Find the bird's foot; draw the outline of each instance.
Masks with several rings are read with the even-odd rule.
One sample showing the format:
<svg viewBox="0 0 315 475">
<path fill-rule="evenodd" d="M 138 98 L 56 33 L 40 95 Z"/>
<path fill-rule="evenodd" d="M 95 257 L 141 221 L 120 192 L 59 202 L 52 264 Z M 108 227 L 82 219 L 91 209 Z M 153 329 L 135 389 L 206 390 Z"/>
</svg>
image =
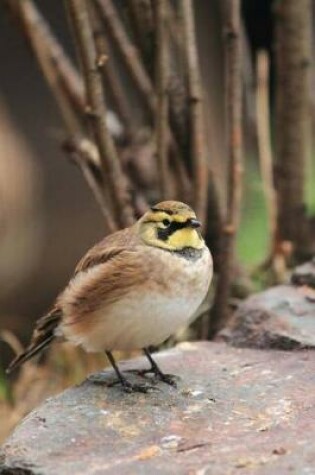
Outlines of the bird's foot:
<svg viewBox="0 0 315 475">
<path fill-rule="evenodd" d="M 128 393 L 138 392 L 139 393 L 149 393 L 149 392 L 158 390 L 159 389 L 155 386 L 150 385 L 146 383 L 144 384 L 138 384 L 132 383 L 126 379 L 121 380 L 119 379 L 109 384 L 109 388 L 117 385 L 121 385 L 123 390 Z"/>
<path fill-rule="evenodd" d="M 147 384 L 137 384 L 131 383 L 128 381 L 127 380 L 127 384 L 123 384 L 123 388 L 125 392 L 130 393 L 135 392 L 144 393 L 148 393 L 152 391 L 156 391 L 159 389 L 155 386 L 154 386 Z"/>
<path fill-rule="evenodd" d="M 167 374 L 160 372 L 155 374 L 156 378 L 160 379 L 163 382 L 175 388 L 177 388 L 177 381 L 179 378 L 175 375 L 171 374 Z"/>
<path fill-rule="evenodd" d="M 166 374 L 161 371 L 160 370 L 153 367 L 150 368 L 141 370 L 128 370 L 128 372 L 135 374 L 141 377 L 144 377 L 149 374 L 152 374 L 154 378 L 176 388 L 177 384 L 176 380 L 180 379 L 175 375 L 170 374 Z"/>
</svg>

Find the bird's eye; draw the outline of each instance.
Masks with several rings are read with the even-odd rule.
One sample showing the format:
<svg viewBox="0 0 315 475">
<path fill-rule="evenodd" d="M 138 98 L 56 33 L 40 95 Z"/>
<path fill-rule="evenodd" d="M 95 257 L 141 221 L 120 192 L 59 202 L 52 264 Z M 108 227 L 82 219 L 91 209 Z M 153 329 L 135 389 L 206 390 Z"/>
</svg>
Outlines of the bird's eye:
<svg viewBox="0 0 315 475">
<path fill-rule="evenodd" d="M 168 227 L 170 224 L 170 220 L 166 219 L 165 218 L 162 222 L 165 227 Z"/>
</svg>

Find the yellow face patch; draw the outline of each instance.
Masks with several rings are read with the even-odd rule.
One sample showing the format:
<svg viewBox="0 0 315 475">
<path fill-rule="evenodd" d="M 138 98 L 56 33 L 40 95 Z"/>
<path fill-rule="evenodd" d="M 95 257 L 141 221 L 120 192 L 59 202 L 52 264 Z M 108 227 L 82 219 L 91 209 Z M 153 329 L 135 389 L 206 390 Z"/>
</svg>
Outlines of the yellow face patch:
<svg viewBox="0 0 315 475">
<path fill-rule="evenodd" d="M 198 249 L 202 249 L 205 245 L 200 233 L 197 229 L 200 225 L 192 208 L 184 203 L 173 201 L 164 201 L 152 207 L 137 223 L 138 232 L 143 241 L 148 245 L 158 247 L 172 251 L 180 251 L 186 248 Z"/>
<path fill-rule="evenodd" d="M 167 242 L 168 246 L 175 250 L 180 250 L 189 247 L 195 249 L 200 249 L 204 246 L 204 242 L 200 235 L 196 229 L 190 228 L 184 228 L 176 231 L 168 237 Z"/>
<path fill-rule="evenodd" d="M 174 224 L 176 223 L 181 224 L 188 223 L 189 219 L 195 219 L 195 216 L 193 215 L 187 219 L 181 216 L 179 221 L 178 216 L 170 216 L 164 213 L 159 215 L 160 220 L 147 219 L 140 223 L 140 227 L 139 229 L 142 239 L 149 245 L 158 247 L 172 251 L 179 251 L 185 248 L 202 249 L 204 246 L 204 241 L 198 231 L 188 225 L 174 230 Z M 166 219 L 169 224 L 162 223 Z"/>
</svg>

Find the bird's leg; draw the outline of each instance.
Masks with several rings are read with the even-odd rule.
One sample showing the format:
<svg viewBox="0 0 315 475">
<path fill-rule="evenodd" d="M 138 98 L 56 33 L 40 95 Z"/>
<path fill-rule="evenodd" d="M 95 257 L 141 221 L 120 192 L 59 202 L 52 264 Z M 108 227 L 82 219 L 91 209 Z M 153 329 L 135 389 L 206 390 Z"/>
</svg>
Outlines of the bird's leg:
<svg viewBox="0 0 315 475">
<path fill-rule="evenodd" d="M 162 371 L 152 357 L 148 348 L 143 348 L 143 351 L 145 355 L 148 359 L 151 365 L 151 367 L 147 370 L 142 371 L 142 374 L 151 373 L 153 373 L 157 378 L 166 383 L 172 386 L 177 387 L 177 386 L 174 375 L 168 374 L 163 373 Z"/>
<path fill-rule="evenodd" d="M 155 389 L 155 388 L 146 384 L 133 384 L 124 377 L 124 376 L 119 369 L 113 356 L 111 352 L 106 350 L 106 354 L 108 359 L 116 373 L 119 381 L 126 392 L 139 392 L 146 393 L 151 389 Z"/>
</svg>

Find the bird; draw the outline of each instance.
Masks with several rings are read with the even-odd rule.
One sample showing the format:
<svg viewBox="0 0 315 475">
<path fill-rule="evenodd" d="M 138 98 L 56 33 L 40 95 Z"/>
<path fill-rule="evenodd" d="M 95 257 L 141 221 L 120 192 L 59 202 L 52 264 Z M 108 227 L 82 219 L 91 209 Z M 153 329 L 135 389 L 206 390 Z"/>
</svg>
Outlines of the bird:
<svg viewBox="0 0 315 475">
<path fill-rule="evenodd" d="M 7 369 L 8 374 L 40 352 L 56 339 L 62 339 L 83 347 L 88 352 L 105 352 L 117 376 L 117 381 L 126 392 L 148 392 L 149 385 L 131 383 L 119 368 L 113 355 L 113 351 L 143 350 L 151 366 L 146 372 L 152 372 L 155 377 L 164 382 L 176 386 L 174 376 L 163 373 L 151 355 L 150 349 L 161 344 L 182 327 L 194 320 L 198 308 L 206 296 L 213 274 L 212 256 L 201 234 L 201 224 L 192 208 L 184 203 L 176 201 L 163 201 L 149 208 L 139 220 L 129 227 L 110 234 L 90 249 L 79 262 L 69 283 L 56 299 L 50 311 L 37 321 L 29 346 L 13 360 Z"/>
</svg>

